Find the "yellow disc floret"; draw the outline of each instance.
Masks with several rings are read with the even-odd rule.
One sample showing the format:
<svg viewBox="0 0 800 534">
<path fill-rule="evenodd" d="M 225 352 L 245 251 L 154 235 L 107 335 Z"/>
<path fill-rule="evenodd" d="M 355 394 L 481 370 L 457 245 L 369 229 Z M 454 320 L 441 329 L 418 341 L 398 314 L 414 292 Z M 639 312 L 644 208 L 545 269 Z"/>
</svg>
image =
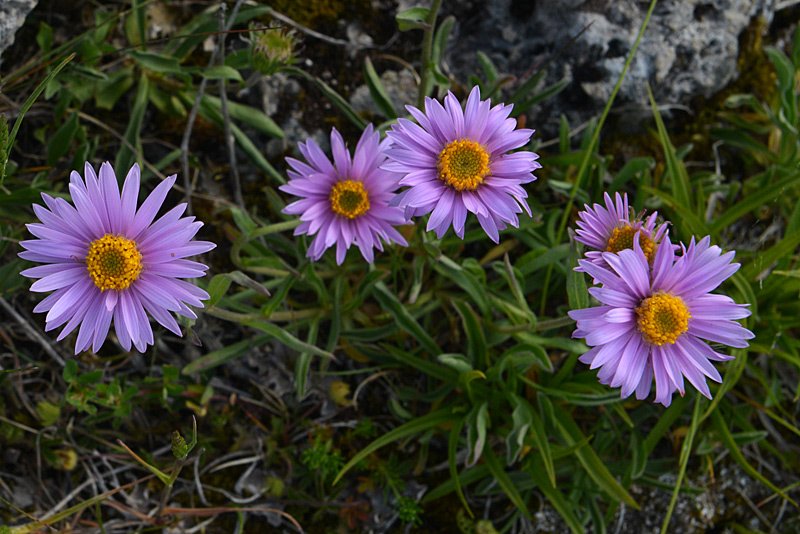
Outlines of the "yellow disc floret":
<svg viewBox="0 0 800 534">
<path fill-rule="evenodd" d="M 458 191 L 468 190 L 473 191 L 477 189 L 490 172 L 489 163 L 489 154 L 481 145 L 473 141 L 462 139 L 449 143 L 438 156 L 438 177 L 449 186 Z"/>
<path fill-rule="evenodd" d="M 137 249 L 134 241 L 118 236 L 107 234 L 101 238 L 94 240 L 90 245 L 86 258 L 87 269 L 95 284 L 102 291 L 109 289 L 121 290 L 126 288 L 139 277 L 142 267 L 142 255 Z"/>
<path fill-rule="evenodd" d="M 334 184 L 329 197 L 332 211 L 337 214 L 348 218 L 353 219 L 367 212 L 370 208 L 368 193 L 361 182 L 352 180 L 343 180 Z"/>
<path fill-rule="evenodd" d="M 608 241 L 606 251 L 616 253 L 625 249 L 633 249 L 633 240 L 637 230 L 639 233 L 639 244 L 648 261 L 652 261 L 656 248 L 655 244 L 652 240 L 645 236 L 641 229 L 635 229 L 629 225 L 615 228 L 611 236 Z"/>
<path fill-rule="evenodd" d="M 644 340 L 651 344 L 660 345 L 667 343 L 673 344 L 680 335 L 688 330 L 688 322 L 691 317 L 688 308 L 680 297 L 664 293 L 656 293 L 642 300 L 639 306 L 635 309 L 638 328 Z"/>
</svg>

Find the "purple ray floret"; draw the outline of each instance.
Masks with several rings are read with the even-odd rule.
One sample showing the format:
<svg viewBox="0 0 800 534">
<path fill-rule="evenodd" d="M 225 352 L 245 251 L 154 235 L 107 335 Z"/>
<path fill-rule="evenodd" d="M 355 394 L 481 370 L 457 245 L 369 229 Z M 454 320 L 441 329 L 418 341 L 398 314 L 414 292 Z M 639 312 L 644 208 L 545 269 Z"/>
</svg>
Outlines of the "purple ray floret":
<svg viewBox="0 0 800 534">
<path fill-rule="evenodd" d="M 401 118 L 387 134 L 393 145 L 386 153 L 391 161 L 382 168 L 403 174 L 400 185 L 409 187 L 400 193 L 392 203 L 405 209 L 406 217 L 430 214 L 426 230 L 434 230 L 440 239 L 451 225 L 458 236 L 464 238 L 467 213 L 474 213 L 485 232 L 495 242 L 499 242 L 499 231 L 505 229 L 506 225 L 518 226 L 518 214 L 524 210 L 530 217 L 531 212 L 526 200 L 527 194 L 521 185 L 534 181 L 533 171 L 542 167 L 537 161 L 538 155 L 529 151 L 510 152 L 526 145 L 534 130 L 516 129 L 517 121 L 509 117 L 513 106 L 501 104 L 491 107 L 491 100 L 480 100 L 480 89 L 476 86 L 471 90 L 464 111 L 453 93 L 448 93 L 443 104 L 426 97 L 424 112 L 412 106 L 405 107 L 417 122 Z"/>
<path fill-rule="evenodd" d="M 639 233 L 639 243 L 649 261 L 655 256 L 656 249 L 667 229 L 666 222 L 656 226 L 658 213 L 654 212 L 644 219 L 632 215 L 628 202 L 627 194 L 616 193 L 614 201 L 609 194 L 605 192 L 604 197 L 605 207 L 599 204 L 585 205 L 583 210 L 578 214 L 576 239 L 591 249 L 584 254 L 593 263 L 602 267 L 608 267 L 602 255 L 606 252 L 618 252 L 623 249 L 632 247 L 633 234 Z"/>
<path fill-rule="evenodd" d="M 710 293 L 739 268 L 739 264 L 732 263 L 734 252 L 723 253 L 719 247 L 710 245 L 710 238 L 706 237 L 696 243 L 694 239 L 677 259 L 666 233 L 663 238 L 664 246 L 658 247 L 651 269 L 648 260 L 639 245 L 638 232 L 632 248 L 613 253 L 605 252 L 602 257 L 609 267 L 603 267 L 588 260 L 578 260 L 582 269 L 601 283 L 602 287 L 590 288 L 589 292 L 601 302 L 602 306 L 570 311 L 569 316 L 578 322 L 573 337 L 584 338 L 591 349 L 579 358 L 593 369 L 599 368 L 598 377 L 601 383 L 620 388 L 623 399 L 635 392 L 637 399 L 648 397 L 654 376 L 656 384 L 656 402 L 669 406 L 674 391 L 685 394 L 684 377 L 706 397 L 712 398 L 705 377 L 720 382 L 722 378 L 710 361 L 725 361 L 733 358 L 715 351 L 701 339 L 740 348 L 747 347 L 754 334 L 735 321 L 751 315 L 744 305 L 736 304 L 730 297 Z"/>
<path fill-rule="evenodd" d="M 352 160 L 342 137 L 334 128 L 331 133 L 332 163 L 312 138 L 298 145 L 306 163 L 290 157 L 286 159 L 292 169 L 288 171 L 290 181 L 279 188 L 283 191 L 302 198 L 286 206 L 282 213 L 300 216 L 301 223 L 295 230 L 294 235 L 306 234 L 315 236 L 306 255 L 316 262 L 328 248 L 336 244 L 336 260 L 339 265 L 344 261 L 347 251 L 353 243 L 359 248 L 363 257 L 370 263 L 374 260 L 374 248 L 383 251 L 382 240 L 407 246 L 406 240 L 393 226 L 408 223 L 402 209 L 388 206 L 398 187 L 399 175 L 379 168 L 386 160 L 385 150 L 389 140 L 380 141 L 380 134 L 369 124 L 357 144 Z"/>
<path fill-rule="evenodd" d="M 83 179 L 77 171 L 71 172 L 69 190 L 75 206 L 63 199 L 42 194 L 46 207 L 34 205 L 33 210 L 41 222 L 26 225 L 28 229 L 37 239 L 20 242 L 25 251 L 18 254 L 23 259 L 46 264 L 23 270 L 21 275 L 38 280 L 32 284 L 31 290 L 37 292 L 53 291 L 34 308 L 34 312 L 47 312 L 45 329 L 49 331 L 65 324 L 58 337 L 60 341 L 80 325 L 75 347 L 76 354 L 91 347 L 96 353 L 103 344 L 113 319 L 118 342 L 128 351 L 133 345 L 140 353 L 155 342 L 147 313 L 166 328 L 180 337 L 181 331 L 171 312 L 194 319 L 196 315 L 187 305 L 203 308 L 202 300 L 210 298 L 205 291 L 181 279 L 205 276 L 207 266 L 185 258 L 209 251 L 216 246 L 211 242 L 191 240 L 203 224 L 192 217 L 181 217 L 187 205 L 182 203 L 153 222 L 166 196 L 176 179 L 176 175 L 169 176 L 157 186 L 137 210 L 140 181 L 140 168 L 134 163 L 124 182 L 121 194 L 113 168 L 108 162 L 102 164 L 98 175 L 87 161 Z"/>
</svg>

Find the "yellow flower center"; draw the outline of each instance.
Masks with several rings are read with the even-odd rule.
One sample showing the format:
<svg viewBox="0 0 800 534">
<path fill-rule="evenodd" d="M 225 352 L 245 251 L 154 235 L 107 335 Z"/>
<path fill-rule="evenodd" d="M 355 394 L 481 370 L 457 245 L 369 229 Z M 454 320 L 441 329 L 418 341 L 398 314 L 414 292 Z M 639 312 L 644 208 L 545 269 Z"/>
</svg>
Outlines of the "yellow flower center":
<svg viewBox="0 0 800 534">
<path fill-rule="evenodd" d="M 102 291 L 109 289 L 121 290 L 126 288 L 139 277 L 142 267 L 142 255 L 137 249 L 134 242 L 123 237 L 106 234 L 101 238 L 93 241 L 90 246 L 86 258 L 87 269 L 95 284 Z"/>
<path fill-rule="evenodd" d="M 362 183 L 354 180 L 345 180 L 335 183 L 331 190 L 330 197 L 331 209 L 337 214 L 352 219 L 364 214 L 369 210 L 370 204 L 367 192 Z"/>
<path fill-rule="evenodd" d="M 673 344 L 680 335 L 688 330 L 688 322 L 691 316 L 687 307 L 680 297 L 664 293 L 658 293 L 644 299 L 636 309 L 638 329 L 641 333 L 644 340 L 651 344 L 660 345 L 667 343 Z"/>
<path fill-rule="evenodd" d="M 468 190 L 472 191 L 476 190 L 490 172 L 489 164 L 489 155 L 483 147 L 476 142 L 464 139 L 451 142 L 443 149 L 438 158 L 438 177 L 449 186 L 458 191 Z"/>
<path fill-rule="evenodd" d="M 654 242 L 643 234 L 644 233 L 631 227 L 629 224 L 623 227 L 614 229 L 612 234 L 608 241 L 606 251 L 616 253 L 625 249 L 633 249 L 633 240 L 637 231 L 639 231 L 639 244 L 648 261 L 652 261 L 656 247 Z"/>
</svg>

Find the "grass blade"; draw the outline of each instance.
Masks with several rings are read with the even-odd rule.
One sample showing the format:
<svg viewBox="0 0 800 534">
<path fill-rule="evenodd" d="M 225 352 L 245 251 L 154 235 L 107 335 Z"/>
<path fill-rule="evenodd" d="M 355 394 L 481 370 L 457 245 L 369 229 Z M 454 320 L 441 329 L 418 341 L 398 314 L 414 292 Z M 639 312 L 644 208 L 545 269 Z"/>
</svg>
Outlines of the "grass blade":
<svg viewBox="0 0 800 534">
<path fill-rule="evenodd" d="M 442 408 L 423 416 L 412 420 L 388 432 L 375 440 L 360 451 L 347 463 L 337 475 L 332 484 L 333 487 L 341 479 L 343 475 L 373 452 L 386 445 L 400 439 L 420 433 L 448 422 L 452 422 L 454 417 L 449 408 Z"/>
</svg>

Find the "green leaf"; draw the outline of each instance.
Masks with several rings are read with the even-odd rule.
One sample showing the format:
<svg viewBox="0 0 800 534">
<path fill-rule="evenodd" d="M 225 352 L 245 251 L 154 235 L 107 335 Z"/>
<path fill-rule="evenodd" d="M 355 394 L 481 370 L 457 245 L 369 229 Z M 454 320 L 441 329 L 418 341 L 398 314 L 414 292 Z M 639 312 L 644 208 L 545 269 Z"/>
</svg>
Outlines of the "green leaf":
<svg viewBox="0 0 800 534">
<path fill-rule="evenodd" d="M 65 366 L 62 372 L 62 377 L 65 382 L 72 382 L 75 377 L 76 377 L 78 369 L 78 363 L 74 360 L 68 360 L 65 362 Z"/>
<path fill-rule="evenodd" d="M 528 519 L 532 519 L 530 512 L 527 505 L 505 471 L 499 460 L 495 455 L 491 448 L 486 448 L 483 456 L 489 470 L 511 501 Z"/>
<path fill-rule="evenodd" d="M 434 340 L 428 333 L 414 318 L 392 292 L 390 292 L 383 282 L 377 282 L 373 296 L 384 310 L 389 313 L 400 327 L 402 329 L 407 332 L 415 339 L 429 352 L 434 355 L 438 355 L 442 352 Z"/>
<path fill-rule="evenodd" d="M 311 369 L 311 363 L 313 358 L 313 354 L 309 352 L 302 352 L 298 357 L 295 366 L 295 377 L 296 395 L 298 399 L 304 399 L 308 392 L 308 379 Z M 319 319 L 315 318 L 310 321 L 309 330 L 306 342 L 311 345 L 316 345 L 319 328 Z"/>
<path fill-rule="evenodd" d="M 407 31 L 413 29 L 425 29 L 430 26 L 427 22 L 430 12 L 429 8 L 417 7 L 412 7 L 414 8 L 407 9 L 397 14 L 395 17 L 400 31 Z"/>
<path fill-rule="evenodd" d="M 442 275 L 452 280 L 462 289 L 466 292 L 479 309 L 484 316 L 490 316 L 490 308 L 487 296 L 485 285 L 478 280 L 473 273 L 446 256 L 442 255 L 430 262 L 433 268 Z"/>
<path fill-rule="evenodd" d="M 256 320 L 246 320 L 241 323 L 246 326 L 250 326 L 266 332 L 272 335 L 278 340 L 289 348 L 293 349 L 299 352 L 309 352 L 317 356 L 334 360 L 336 359 L 333 354 L 296 338 L 294 335 L 274 324 L 266 321 Z"/>
<path fill-rule="evenodd" d="M 526 470 L 547 500 L 559 514 L 573 533 L 578 534 L 584 534 L 585 530 L 583 526 L 574 514 L 574 507 L 555 486 L 554 482 L 547 475 L 535 461 L 530 461 L 526 463 Z"/>
<path fill-rule="evenodd" d="M 451 15 L 442 20 L 436 31 L 432 42 L 431 53 L 431 63 L 434 68 L 435 74 L 445 76 L 441 71 L 441 66 L 450 32 L 455 22 L 455 18 Z M 445 79 L 445 87 L 449 85 L 449 80 Z M 442 84 L 442 80 L 438 80 L 437 83 Z"/>
<path fill-rule="evenodd" d="M 136 157 L 135 151 L 140 153 L 140 138 L 144 117 L 149 99 L 149 79 L 143 72 L 139 78 L 139 84 L 134 102 L 129 115 L 129 121 L 124 135 L 125 143 L 123 143 L 115 161 L 115 168 L 117 172 L 125 174 L 135 161 Z"/>
<path fill-rule="evenodd" d="M 39 30 L 36 36 L 36 41 L 39 47 L 43 54 L 47 54 L 50 52 L 53 39 L 53 28 L 44 22 L 40 22 L 39 26 Z"/>
<path fill-rule="evenodd" d="M 765 145 L 756 140 L 750 134 L 738 129 L 714 129 L 710 132 L 712 136 L 723 141 L 728 145 L 748 150 L 762 155 L 770 161 L 775 161 L 776 157 Z"/>
<path fill-rule="evenodd" d="M 574 270 L 578 265 L 578 259 L 582 259 L 583 255 L 582 252 L 583 246 L 576 240 L 570 236 L 570 241 L 568 267 L 566 287 L 569 305 L 572 310 L 589 308 L 589 296 L 584 274 Z"/>
<path fill-rule="evenodd" d="M 727 425 L 723 419 L 719 409 L 712 411 L 710 415 L 713 423 L 721 440 L 728 450 L 732 457 L 749 475 L 758 480 L 764 485 L 796 507 L 799 506 L 794 500 L 787 496 L 785 492 L 776 486 L 768 479 L 752 466 L 747 461 L 737 445 Z"/>
<path fill-rule="evenodd" d="M 482 325 L 472 309 L 466 302 L 453 298 L 452 303 L 461 317 L 467 339 L 467 354 L 471 360 L 475 369 L 481 370 L 486 369 L 488 348 Z"/>
<path fill-rule="evenodd" d="M 236 124 L 231 122 L 231 131 L 237 143 L 243 151 L 258 168 L 275 180 L 278 184 L 282 184 L 286 183 L 286 179 L 268 162 L 261 152 L 252 141 Z M 208 101 L 204 98 L 199 108 L 200 114 L 205 118 L 215 123 L 223 131 L 223 120 L 221 112 L 217 109 Z M 231 105 L 230 110 L 236 107 Z M 229 102 L 229 105 L 234 103 Z"/>
<path fill-rule="evenodd" d="M 451 479 L 454 485 L 460 501 L 465 510 L 469 513 L 470 517 L 475 517 L 467 502 L 462 489 L 459 477 L 457 465 L 457 454 L 459 439 L 467 417 L 461 417 L 453 425 L 450 432 L 448 443 L 448 462 Z"/>
<path fill-rule="evenodd" d="M 639 511 L 640 507 L 636 502 L 609 471 L 605 464 L 597 455 L 591 445 L 586 445 L 576 450 L 575 454 L 581 464 L 592 479 L 608 496 L 617 501 L 623 502 Z M 568 446 L 584 440 L 585 437 L 578 426 L 567 412 L 557 404 L 552 404 L 556 425 L 562 437 Z"/>
<path fill-rule="evenodd" d="M 6 147 L 6 162 L 10 157 L 11 151 L 18 131 L 24 116 L 44 89 L 58 74 L 77 54 L 73 53 L 68 56 L 39 84 L 20 109 L 19 113 L 7 141 Z M 0 187 L 2 187 L 5 178 L 5 174 L 0 174 Z"/>
<path fill-rule="evenodd" d="M 217 65 L 219 66 L 201 67 L 185 68 L 184 71 L 193 74 L 198 74 L 204 78 L 217 80 L 218 79 L 222 79 L 240 81 L 244 81 L 238 70 L 226 65 Z"/>
<path fill-rule="evenodd" d="M 728 208 L 708 226 L 708 231 L 711 235 L 715 235 L 746 214 L 766 204 L 771 204 L 781 197 L 787 194 L 787 189 L 793 188 L 800 185 L 800 173 L 793 172 L 784 178 L 764 187 L 761 187 L 747 195 L 738 203 Z"/>
<path fill-rule="evenodd" d="M 342 477 L 346 473 L 370 454 L 378 449 L 395 441 L 406 437 L 415 435 L 444 424 L 457 420 L 449 408 L 442 408 L 423 416 L 419 417 L 391 430 L 375 440 L 351 458 L 337 475 L 332 484 L 333 487 Z"/>
<path fill-rule="evenodd" d="M 178 60 L 174 57 L 153 53 L 145 52 L 135 49 L 129 49 L 124 52 L 137 62 L 141 66 L 153 72 L 177 74 L 183 73 L 183 70 Z"/>
<path fill-rule="evenodd" d="M 662 525 L 661 534 L 666 534 L 671 515 L 676 504 L 679 491 L 681 487 L 691 453 L 693 441 L 700 423 L 700 409 L 702 398 L 699 394 L 696 394 L 692 420 L 687 434 L 684 440 L 681 451 L 679 461 L 679 469 L 676 483 L 674 487 L 673 494 Z"/>
<path fill-rule="evenodd" d="M 133 68 L 129 67 L 125 67 L 109 74 L 108 79 L 103 81 L 98 81 L 94 95 L 97 106 L 102 109 L 111 110 L 122 95 L 126 93 L 131 88 L 135 82 L 133 75 Z"/>
<path fill-rule="evenodd" d="M 689 210 L 693 209 L 689 193 L 691 189 L 688 176 L 683 162 L 678 159 L 675 149 L 671 142 L 651 90 L 648 83 L 647 90 L 657 127 L 658 133 L 666 159 L 666 174 L 669 176 L 672 188 L 672 195 L 676 200 L 679 205 Z M 677 225 L 680 221 L 675 221 Z"/>
<path fill-rule="evenodd" d="M 205 301 L 205 306 L 209 307 L 217 304 L 227 291 L 232 282 L 232 278 L 222 275 L 215 275 L 209 283 L 208 286 L 207 291 L 209 295 L 209 299 Z"/>
<path fill-rule="evenodd" d="M 454 369 L 460 373 L 466 373 L 474 370 L 469 359 L 462 354 L 452 353 L 445 353 L 437 356 L 436 359 L 442 364 Z"/>
<path fill-rule="evenodd" d="M 397 115 L 392 103 L 381 82 L 380 78 L 377 74 L 369 57 L 365 57 L 364 70 L 365 79 L 372 99 L 384 117 L 390 120 L 396 119 Z"/>
<path fill-rule="evenodd" d="M 77 376 L 76 381 L 79 384 L 84 385 L 91 384 L 95 384 L 101 378 L 103 374 L 103 370 L 95 370 Z"/>
<path fill-rule="evenodd" d="M 547 476 L 552 485 L 555 486 L 556 480 L 552 453 L 543 421 L 531 405 L 522 397 L 510 393 L 511 404 L 515 407 L 512 413 L 513 429 L 506 439 L 508 454 L 508 465 L 514 464 L 524 443 L 525 437 L 530 433 L 539 452 L 540 457 L 536 462 L 540 461 L 544 466 Z"/>
<path fill-rule="evenodd" d="M 274 337 L 267 334 L 264 334 L 237 342 L 224 348 L 209 353 L 183 367 L 180 374 L 189 375 L 209 370 L 226 362 L 247 354 L 255 347 L 262 345 Z"/>
<path fill-rule="evenodd" d="M 49 167 L 55 165 L 61 157 L 62 157 L 70 150 L 72 142 L 78 131 L 79 125 L 77 112 L 74 112 L 61 126 L 52 136 L 48 145 L 46 163 Z"/>
<path fill-rule="evenodd" d="M 484 401 L 483 403 L 473 406 L 466 418 L 467 434 L 467 448 L 468 454 L 465 463 L 466 467 L 473 467 L 481 457 L 486 442 L 488 421 L 488 401 Z"/>
<path fill-rule="evenodd" d="M 566 78 L 546 87 L 541 91 L 529 99 L 515 106 L 511 116 L 516 117 L 520 115 L 534 105 L 553 97 L 565 89 L 569 84 L 571 80 Z"/>
<path fill-rule="evenodd" d="M 747 280 L 753 280 L 765 270 L 770 268 L 779 259 L 792 257 L 800 243 L 800 230 L 796 230 L 793 234 L 784 236 L 780 241 L 765 251 L 759 254 L 747 265 L 742 270 L 742 275 Z"/>
<path fill-rule="evenodd" d="M 487 81 L 489 85 L 492 85 L 497 79 L 499 75 L 497 70 L 494 64 L 488 56 L 484 53 L 480 51 L 477 51 L 477 58 L 480 65 L 483 71 Z"/>
<path fill-rule="evenodd" d="M 538 344 L 522 342 L 504 352 L 499 361 L 502 368 L 501 370 L 511 365 L 515 373 L 526 373 L 532 365 L 537 365 L 540 369 L 553 373 L 553 366 L 548 355 L 546 350 Z"/>
</svg>

